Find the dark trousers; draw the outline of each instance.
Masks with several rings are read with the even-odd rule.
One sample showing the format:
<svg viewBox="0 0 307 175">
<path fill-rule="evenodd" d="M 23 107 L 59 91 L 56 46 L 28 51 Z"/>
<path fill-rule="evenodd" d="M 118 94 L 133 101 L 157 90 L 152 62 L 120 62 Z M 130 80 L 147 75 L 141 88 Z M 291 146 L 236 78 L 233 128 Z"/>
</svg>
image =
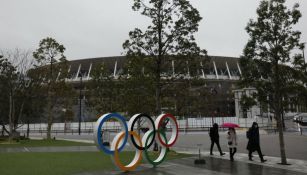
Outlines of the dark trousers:
<svg viewBox="0 0 307 175">
<path fill-rule="evenodd" d="M 255 150 L 256 152 L 257 150 L 260 160 L 261 158 L 261 161 L 265 159 L 263 159 L 263 155 L 260 148 L 260 147 Z M 253 151 L 249 150 L 249 157 L 251 160 L 252 156 Z"/>
<path fill-rule="evenodd" d="M 229 148 L 230 155 L 230 159 L 233 160 L 234 154 L 236 153 L 237 149 L 238 148 L 233 147 L 235 148 Z"/>
<path fill-rule="evenodd" d="M 222 151 L 219 143 L 219 140 L 211 140 L 210 154 L 214 154 L 211 152 L 213 151 L 214 143 L 216 144 L 221 155 L 222 155 Z"/>
</svg>

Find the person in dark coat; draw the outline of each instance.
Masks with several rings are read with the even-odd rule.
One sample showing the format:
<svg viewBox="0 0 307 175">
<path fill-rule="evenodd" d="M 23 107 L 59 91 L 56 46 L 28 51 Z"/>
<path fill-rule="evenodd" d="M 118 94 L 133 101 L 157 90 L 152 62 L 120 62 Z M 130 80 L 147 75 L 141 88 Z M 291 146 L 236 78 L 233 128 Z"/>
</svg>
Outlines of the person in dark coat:
<svg viewBox="0 0 307 175">
<path fill-rule="evenodd" d="M 215 123 L 214 122 L 213 127 L 210 128 L 210 130 L 209 135 L 211 140 L 210 155 L 214 155 L 213 154 L 212 150 L 213 151 L 214 144 L 216 144 L 220 153 L 221 156 L 226 154 L 222 152 L 219 142 L 219 134 L 218 125 L 219 124 Z"/>
<path fill-rule="evenodd" d="M 247 132 L 247 136 L 248 140 L 247 149 L 249 152 L 249 160 L 252 161 L 253 161 L 252 157 L 252 153 L 256 151 L 257 151 L 259 156 L 262 163 L 266 161 L 265 159 L 264 161 L 263 155 L 261 151 L 260 145 L 260 141 L 259 128 L 257 123 L 255 122 L 253 122 L 252 126 Z"/>
</svg>

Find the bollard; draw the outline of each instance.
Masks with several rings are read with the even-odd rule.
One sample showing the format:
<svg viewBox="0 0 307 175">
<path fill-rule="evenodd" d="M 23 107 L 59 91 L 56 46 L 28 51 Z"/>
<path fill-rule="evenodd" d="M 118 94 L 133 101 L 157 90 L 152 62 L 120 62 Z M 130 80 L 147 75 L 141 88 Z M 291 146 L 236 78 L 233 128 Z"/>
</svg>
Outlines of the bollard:
<svg viewBox="0 0 307 175">
<path fill-rule="evenodd" d="M 201 158 L 201 148 L 202 144 L 197 144 L 198 148 L 199 148 L 199 152 L 198 159 L 194 160 L 194 164 L 199 165 L 204 164 L 207 162 L 205 160 Z"/>
</svg>

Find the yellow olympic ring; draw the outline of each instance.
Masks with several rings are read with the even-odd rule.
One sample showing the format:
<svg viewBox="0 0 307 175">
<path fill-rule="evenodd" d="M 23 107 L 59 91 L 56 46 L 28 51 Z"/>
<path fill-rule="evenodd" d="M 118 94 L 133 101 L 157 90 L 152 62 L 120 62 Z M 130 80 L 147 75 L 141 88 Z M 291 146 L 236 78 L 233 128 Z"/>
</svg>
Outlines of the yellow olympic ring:
<svg viewBox="0 0 307 175">
<path fill-rule="evenodd" d="M 124 132 L 120 132 L 117 136 L 113 141 L 112 145 L 114 152 L 114 159 L 115 163 L 121 170 L 126 171 L 131 171 L 135 170 L 137 166 L 141 163 L 142 157 L 142 150 L 136 149 L 136 153 L 133 160 L 132 159 L 131 163 L 125 166 L 126 165 L 123 165 L 119 159 L 119 152 L 118 150 L 119 144 L 122 140 L 124 138 L 125 134 Z M 141 147 L 142 145 L 142 144 L 140 136 L 134 131 L 129 131 L 129 135 L 131 135 L 135 137 L 137 141 L 137 143 L 138 141 Z"/>
</svg>

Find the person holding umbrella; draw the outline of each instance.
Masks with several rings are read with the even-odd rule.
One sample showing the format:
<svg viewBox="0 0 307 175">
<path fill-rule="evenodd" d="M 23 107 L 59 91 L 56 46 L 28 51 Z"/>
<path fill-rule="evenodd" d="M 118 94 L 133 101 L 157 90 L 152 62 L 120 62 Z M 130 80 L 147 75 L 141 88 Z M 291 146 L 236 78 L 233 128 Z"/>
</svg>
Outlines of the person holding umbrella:
<svg viewBox="0 0 307 175">
<path fill-rule="evenodd" d="M 257 151 L 259 156 L 262 163 L 266 162 L 267 160 L 266 161 L 263 157 L 262 151 L 261 153 L 260 143 L 259 128 L 257 123 L 255 122 L 253 122 L 252 127 L 248 130 L 246 135 L 247 135 L 248 140 L 247 149 L 249 152 L 249 160 L 252 161 L 253 161 L 252 157 L 252 153 L 255 151 Z"/>
<path fill-rule="evenodd" d="M 213 151 L 214 144 L 216 144 L 220 153 L 221 157 L 222 156 L 226 154 L 222 152 L 219 142 L 219 132 L 218 125 L 219 124 L 215 123 L 214 122 L 213 127 L 210 128 L 209 135 L 211 140 L 210 155 L 214 155 L 213 154 L 212 150 Z"/>
<path fill-rule="evenodd" d="M 222 127 L 227 128 L 229 128 L 229 130 L 227 134 L 228 134 L 227 137 L 229 150 L 230 156 L 230 160 L 233 161 L 234 161 L 234 154 L 236 153 L 237 149 L 237 137 L 236 132 L 234 128 L 239 127 L 241 127 L 237 124 L 233 123 L 224 123 L 223 122 Z"/>
<path fill-rule="evenodd" d="M 237 149 L 237 137 L 236 132 L 234 128 L 235 127 L 230 127 L 228 133 L 227 137 L 229 150 L 230 156 L 230 160 L 233 161 L 234 161 L 234 154 L 236 153 Z"/>
</svg>

